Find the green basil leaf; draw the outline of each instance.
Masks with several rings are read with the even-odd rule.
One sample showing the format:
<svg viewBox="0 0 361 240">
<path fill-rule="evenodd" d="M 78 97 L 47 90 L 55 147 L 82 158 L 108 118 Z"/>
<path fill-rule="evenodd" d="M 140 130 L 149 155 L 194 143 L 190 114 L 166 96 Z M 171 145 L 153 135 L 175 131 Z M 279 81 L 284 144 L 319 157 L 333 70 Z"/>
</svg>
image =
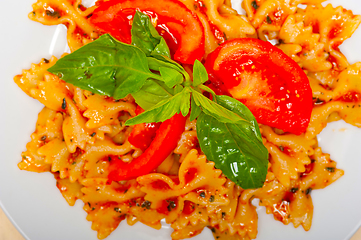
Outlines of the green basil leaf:
<svg viewBox="0 0 361 240">
<path fill-rule="evenodd" d="M 174 88 L 174 93 L 177 94 L 183 91 L 184 87 L 181 85 L 176 85 Z"/>
<path fill-rule="evenodd" d="M 156 54 L 152 54 L 152 56 L 147 58 L 148 60 L 148 64 L 150 69 L 158 72 L 161 67 L 167 67 L 176 70 L 183 75 L 186 81 L 187 81 L 190 79 L 189 75 L 182 66 L 168 57 L 162 55 Z"/>
<path fill-rule="evenodd" d="M 194 63 L 193 70 L 193 86 L 196 87 L 202 84 L 208 80 L 208 74 L 203 64 L 198 60 L 197 59 Z"/>
<path fill-rule="evenodd" d="M 216 95 L 214 91 L 210 88 L 207 86 L 203 85 L 199 85 L 198 87 L 203 90 L 212 94 L 213 97 L 217 96 Z"/>
<path fill-rule="evenodd" d="M 157 104 L 159 102 L 169 98 L 173 96 L 174 94 L 174 90 L 173 88 L 169 88 L 161 81 L 150 79 L 145 82 L 143 86 L 138 92 L 132 93 L 132 95 L 135 100 L 137 104 L 145 110 L 147 110 L 151 108 Z"/>
<path fill-rule="evenodd" d="M 167 86 L 167 87 L 171 88 L 178 84 L 181 84 L 183 81 L 183 75 L 178 71 L 172 68 L 165 67 L 161 67 L 160 66 L 159 71 L 163 80 Z"/>
<path fill-rule="evenodd" d="M 198 117 L 202 111 L 202 109 L 198 106 L 196 104 L 192 96 L 191 98 L 191 108 L 190 117 L 190 121 L 192 121 Z"/>
<path fill-rule="evenodd" d="M 244 122 L 245 124 L 249 124 L 247 120 L 238 115 L 224 107 L 209 99 L 199 92 L 193 89 L 192 90 L 192 94 L 194 101 L 197 106 L 201 107 L 204 113 L 211 116 L 216 118 L 218 121 L 223 122 L 235 123 L 236 122 Z"/>
<path fill-rule="evenodd" d="M 128 94 L 136 92 L 140 89 L 148 78 L 160 79 L 160 76 L 151 72 L 148 66 L 148 62 L 144 53 L 139 48 L 126 44 L 120 42 L 116 40 L 108 34 L 104 34 L 98 39 L 82 47 L 70 54 L 65 56 L 57 61 L 55 65 L 48 69 L 48 71 L 59 76 L 63 80 L 83 89 L 103 95 L 112 96 L 116 99 L 124 98 Z"/>
<path fill-rule="evenodd" d="M 191 88 L 187 87 L 185 87 L 183 91 L 182 98 L 183 96 L 182 103 L 180 106 L 180 110 L 183 116 L 189 115 L 188 114 L 190 110 L 191 98 Z M 179 85 L 177 86 L 182 86 L 180 85 Z"/>
<path fill-rule="evenodd" d="M 170 51 L 168 46 L 166 42 L 163 37 L 162 37 L 159 43 L 156 47 L 152 52 L 151 55 L 158 55 L 165 56 L 169 58 L 171 57 L 170 55 Z"/>
<path fill-rule="evenodd" d="M 239 186 L 245 189 L 256 188 L 262 187 L 266 177 L 268 165 L 268 152 L 264 145 L 263 145 L 257 122 L 249 110 L 241 103 L 235 99 L 231 100 L 223 96 L 219 100 L 219 104 L 241 116 L 248 120 L 252 124 L 234 123 L 224 123 L 211 116 L 201 113 L 197 121 L 197 134 L 200 146 L 207 157 L 207 159 L 215 162 L 215 167 L 221 169 L 225 175 Z"/>
<path fill-rule="evenodd" d="M 188 104 L 188 112 L 189 110 L 190 93 L 188 89 L 184 88 L 183 91 L 176 94 L 172 97 L 168 99 L 163 100 L 147 111 L 144 112 L 131 119 L 127 120 L 125 124 L 129 126 L 129 125 L 133 125 L 141 123 L 162 122 L 170 118 L 177 113 L 179 113 L 187 107 L 183 106 Z M 184 114 L 186 112 L 182 112 L 183 116 Z"/>
<path fill-rule="evenodd" d="M 153 52 L 157 54 L 164 55 L 170 58 L 170 52 L 168 47 L 164 39 L 159 34 L 155 28 L 152 24 L 149 16 L 141 12 L 137 11 L 135 15 L 134 15 L 132 27 L 131 31 L 132 37 L 132 45 L 136 46 L 142 50 L 149 57 Z"/>
</svg>

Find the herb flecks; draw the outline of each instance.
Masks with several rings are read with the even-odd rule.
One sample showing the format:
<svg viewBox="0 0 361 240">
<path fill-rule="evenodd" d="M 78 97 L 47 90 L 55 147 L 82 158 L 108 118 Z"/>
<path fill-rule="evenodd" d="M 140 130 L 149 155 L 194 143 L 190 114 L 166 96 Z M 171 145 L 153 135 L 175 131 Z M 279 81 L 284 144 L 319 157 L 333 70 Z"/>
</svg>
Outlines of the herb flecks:
<svg viewBox="0 0 361 240">
<path fill-rule="evenodd" d="M 67 99 L 63 98 L 62 105 L 61 106 L 63 110 L 65 110 L 67 106 L 66 100 Z"/>
<path fill-rule="evenodd" d="M 257 10 L 259 6 L 258 6 L 256 1 L 255 0 L 251 2 L 251 6 L 256 10 Z"/>
</svg>

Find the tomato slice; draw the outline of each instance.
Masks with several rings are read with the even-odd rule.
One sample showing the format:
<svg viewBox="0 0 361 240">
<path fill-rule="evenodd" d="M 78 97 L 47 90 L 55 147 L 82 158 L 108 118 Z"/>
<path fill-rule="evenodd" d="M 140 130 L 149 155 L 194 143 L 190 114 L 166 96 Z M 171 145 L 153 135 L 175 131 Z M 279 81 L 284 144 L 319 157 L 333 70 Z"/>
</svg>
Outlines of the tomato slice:
<svg viewBox="0 0 361 240">
<path fill-rule="evenodd" d="M 176 0 L 111 0 L 104 2 L 102 1 L 98 3 L 98 8 L 95 9 L 89 20 L 98 30 L 109 33 L 114 37 L 123 42 L 127 43 L 131 43 L 131 32 L 130 34 L 132 20 L 136 10 L 141 11 L 151 17 L 156 24 L 156 28 L 166 41 L 171 50 L 174 59 L 182 63 L 193 64 L 196 59 L 201 60 L 204 54 L 204 43 L 205 39 L 203 27 L 197 15 L 190 10 L 182 3 Z"/>
<path fill-rule="evenodd" d="M 147 174 L 151 172 L 155 169 L 169 156 L 176 147 L 181 136 L 185 129 L 186 117 L 182 116 L 182 114 L 175 114 L 173 117 L 161 123 L 159 128 L 156 133 L 156 135 L 151 143 L 147 149 L 139 157 L 134 159 L 129 163 L 124 162 L 116 156 L 112 156 L 110 162 L 108 179 L 111 181 L 115 181 L 128 180 Z"/>
<path fill-rule="evenodd" d="M 135 125 L 133 129 L 128 138 L 128 141 L 134 146 L 141 149 L 143 152 L 148 148 L 155 137 L 158 129 L 161 124 L 160 122 L 156 123 L 143 123 Z M 144 112 L 144 111 L 139 105 L 134 112 L 138 115 Z"/>
<path fill-rule="evenodd" d="M 244 38 L 240 39 L 233 39 L 222 44 L 213 52 L 208 57 L 205 64 L 207 70 L 209 74 L 209 79 L 219 92 L 223 92 L 237 99 L 246 105 L 256 118 L 259 123 L 278 128 L 284 131 L 299 135 L 305 131 L 309 123 L 312 110 L 312 92 L 308 78 L 301 68 L 289 57 L 279 49 L 268 42 L 249 38 Z"/>
</svg>

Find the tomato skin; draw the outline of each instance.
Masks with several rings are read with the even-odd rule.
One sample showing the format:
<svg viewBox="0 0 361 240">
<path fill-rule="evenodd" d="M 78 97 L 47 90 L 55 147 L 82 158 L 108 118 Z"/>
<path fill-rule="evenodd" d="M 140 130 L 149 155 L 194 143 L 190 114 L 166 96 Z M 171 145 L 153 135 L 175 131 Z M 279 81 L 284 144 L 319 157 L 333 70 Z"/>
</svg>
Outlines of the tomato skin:
<svg viewBox="0 0 361 240">
<path fill-rule="evenodd" d="M 128 141 L 134 146 L 141 149 L 144 152 L 150 145 L 156 135 L 156 133 L 161 123 L 142 123 L 134 126 L 134 127 L 128 138 Z M 138 115 L 145 111 L 139 106 L 138 105 L 135 111 L 136 115 Z"/>
<path fill-rule="evenodd" d="M 108 179 L 111 181 L 129 180 L 149 173 L 159 166 L 171 153 L 175 149 L 182 134 L 185 129 L 186 117 L 182 116 L 182 114 L 175 114 L 173 117 L 163 122 L 160 126 L 158 130 L 154 139 L 149 146 L 142 155 L 134 159 L 129 163 L 124 162 L 120 159 L 115 156 L 111 157 Z"/>
<path fill-rule="evenodd" d="M 98 3 L 99 7 L 95 9 L 89 20 L 98 30 L 109 33 L 119 40 L 126 43 L 131 43 L 131 37 L 130 32 L 132 19 L 137 9 L 148 15 L 157 21 L 157 29 L 167 42 L 174 54 L 173 58 L 182 63 L 193 64 L 196 59 L 201 60 L 204 54 L 204 45 L 205 37 L 203 27 L 197 15 L 190 10 L 182 3 L 176 0 L 164 0 L 160 1 L 154 0 L 112 0 Z"/>
<path fill-rule="evenodd" d="M 256 39 L 246 38 L 241 39 L 233 39 L 222 44 L 213 52 L 207 57 L 205 65 L 208 72 L 210 81 L 222 91 L 225 91 L 233 97 L 245 104 L 250 110 L 256 118 L 259 123 L 268 125 L 298 135 L 305 132 L 309 123 L 313 105 L 312 102 L 312 91 L 307 77 L 299 65 L 279 49 L 268 42 Z"/>
</svg>

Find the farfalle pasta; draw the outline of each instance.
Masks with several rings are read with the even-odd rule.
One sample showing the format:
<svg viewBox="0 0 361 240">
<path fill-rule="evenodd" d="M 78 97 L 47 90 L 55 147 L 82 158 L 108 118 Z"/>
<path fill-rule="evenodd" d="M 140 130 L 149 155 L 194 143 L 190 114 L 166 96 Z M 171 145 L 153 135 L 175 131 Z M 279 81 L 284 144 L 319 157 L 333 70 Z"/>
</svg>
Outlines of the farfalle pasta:
<svg viewBox="0 0 361 240">
<path fill-rule="evenodd" d="M 242 6 L 247 15 L 239 15 L 227 0 L 179 0 L 198 17 L 204 29 L 205 41 L 205 57 L 222 43 L 229 39 L 249 37 L 277 41 L 276 46 L 293 59 L 306 72 L 313 94 L 313 109 L 309 125 L 305 133 L 294 135 L 264 124 L 259 124 L 263 142 L 269 153 L 268 171 L 263 187 L 256 189 L 243 189 L 227 178 L 201 151 L 197 137 L 196 121 L 187 119 L 185 130 L 173 151 L 153 172 L 128 181 L 108 181 L 110 159 L 115 156 L 125 162 L 130 162 L 142 155 L 143 150 L 132 145 L 128 140 L 134 126 L 125 126 L 126 121 L 136 116 L 137 104 L 132 96 L 119 99 L 95 94 L 66 82 L 46 70 L 57 62 L 56 57 L 41 60 L 14 78 L 18 86 L 31 97 L 46 105 L 39 114 L 35 129 L 18 165 L 21 170 L 53 173 L 59 190 L 71 207 L 78 200 L 84 202 L 84 209 L 87 213 L 87 220 L 92 222 L 91 228 L 98 232 L 98 239 L 105 239 L 123 220 L 132 225 L 138 221 L 159 230 L 162 218 L 173 227 L 172 239 L 184 239 L 198 234 L 206 227 L 211 229 L 216 239 L 256 239 L 258 218 L 253 199 L 259 199 L 259 205 L 265 207 L 267 213 L 273 214 L 275 219 L 285 224 L 291 223 L 296 227 L 302 226 L 307 232 L 311 227 L 313 211 L 311 191 L 324 188 L 340 178 L 344 173 L 318 145 L 316 137 L 329 122 L 342 119 L 357 127 L 361 127 L 361 72 L 361 62 L 350 65 L 337 46 L 352 35 L 361 22 L 361 16 L 355 16 L 351 11 L 329 5 L 323 6 L 321 0 L 243 0 Z M 71 52 L 97 39 L 102 33 L 88 21 L 96 6 L 85 8 L 79 0 L 38 0 L 29 16 L 30 19 L 48 25 L 64 24 L 68 28 L 67 39 Z M 304 10 L 298 4 L 307 4 Z"/>
</svg>

